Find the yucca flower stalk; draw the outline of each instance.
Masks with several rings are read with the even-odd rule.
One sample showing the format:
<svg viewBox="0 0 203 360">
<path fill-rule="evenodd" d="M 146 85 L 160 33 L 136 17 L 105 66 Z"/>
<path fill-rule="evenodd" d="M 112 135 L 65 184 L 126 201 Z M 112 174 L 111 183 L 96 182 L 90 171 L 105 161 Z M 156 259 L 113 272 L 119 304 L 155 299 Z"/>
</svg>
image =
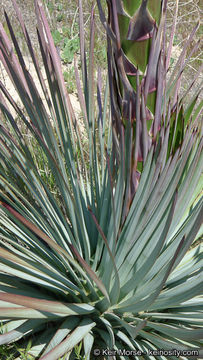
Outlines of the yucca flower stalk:
<svg viewBox="0 0 203 360">
<path fill-rule="evenodd" d="M 190 113 L 190 105 L 183 112 L 183 103 L 186 94 L 180 96 L 181 77 L 185 66 L 199 46 L 199 41 L 195 44 L 186 58 L 187 51 L 198 28 L 198 23 L 194 28 L 183 49 L 177 64 L 167 81 L 166 78 L 169 72 L 170 61 L 177 20 L 178 8 L 178 0 L 176 2 L 176 8 L 171 33 L 167 42 L 166 26 L 167 0 L 150 1 L 146 0 L 130 2 L 126 0 L 122 1 L 108 0 L 108 21 L 105 17 L 100 0 L 97 0 L 101 19 L 107 32 L 108 46 L 108 70 L 110 84 L 113 130 L 113 141 L 118 162 L 121 154 L 124 134 L 128 127 L 127 122 L 131 123 L 132 142 L 128 176 L 130 180 L 127 211 L 136 191 L 143 165 L 151 148 L 169 124 L 170 130 L 167 153 L 167 159 L 170 153 L 175 151 L 182 142 Z M 196 76 L 201 72 L 202 66 Z"/>
<path fill-rule="evenodd" d="M 170 79 L 166 79 L 170 57 L 166 56 L 165 29 L 165 4 L 159 3 L 156 16 L 147 9 L 145 1 L 142 8 L 129 8 L 129 16 L 121 13 L 133 2 L 109 1 L 109 22 L 98 0 L 99 12 L 108 37 L 108 74 L 110 82 L 110 92 L 108 82 L 103 86 L 100 71 L 96 80 L 94 64 L 94 8 L 92 8 L 89 53 L 87 60 L 84 30 L 82 0 L 79 0 L 79 15 L 81 64 L 81 78 L 75 62 L 75 71 L 78 95 L 81 107 L 82 119 L 76 118 L 63 78 L 59 56 L 53 42 L 42 4 L 35 0 L 38 39 L 47 81 L 43 78 L 38 61 L 16 2 L 12 0 L 44 95 L 43 99 L 26 65 L 12 26 L 6 14 L 10 39 L 1 25 L 0 32 L 0 58 L 21 99 L 21 107 L 1 83 L 0 162 L 0 244 L 0 318 L 2 322 L 0 344 L 17 344 L 20 349 L 29 347 L 28 355 L 36 359 L 56 360 L 63 356 L 67 359 L 75 359 L 74 347 L 81 343 L 81 355 L 86 359 L 94 359 L 100 354 L 102 359 L 175 359 L 178 351 L 181 359 L 200 356 L 203 336 L 201 245 L 193 241 L 199 237 L 203 215 L 201 191 L 202 151 L 201 116 L 202 102 L 198 103 L 199 90 L 184 109 L 184 97 L 179 97 L 180 77 L 185 65 L 184 56 L 194 31 L 187 43 Z M 151 41 L 146 59 L 135 60 L 132 86 L 126 67 L 129 63 L 128 54 L 124 55 L 120 40 L 122 27 L 120 15 L 126 17 L 127 28 L 122 35 L 128 41 Z M 38 165 L 39 153 L 55 184 L 54 193 Z M 140 12 L 146 16 L 151 25 L 146 27 L 148 40 L 138 26 Z M 35 152 L 30 147 L 23 129 L 31 136 Z M 81 130 L 86 134 L 88 145 L 84 144 L 84 135 Z M 14 348 L 14 358 L 20 358 Z M 152 79 L 156 85 L 151 89 Z M 15 117 L 10 107 L 17 113 Z M 108 100 L 111 108 L 109 113 Z"/>
</svg>

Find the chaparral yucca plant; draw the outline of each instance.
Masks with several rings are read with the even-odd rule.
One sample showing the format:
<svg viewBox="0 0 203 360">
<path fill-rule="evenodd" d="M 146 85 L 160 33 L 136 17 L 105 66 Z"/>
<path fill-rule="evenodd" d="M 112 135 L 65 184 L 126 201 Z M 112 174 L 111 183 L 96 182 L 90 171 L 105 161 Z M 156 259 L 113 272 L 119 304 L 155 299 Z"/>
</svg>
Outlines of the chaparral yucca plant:
<svg viewBox="0 0 203 360">
<path fill-rule="evenodd" d="M 0 36 L 0 58 L 21 99 L 23 110 L 1 83 L 0 164 L 1 206 L 0 293 L 1 344 L 14 344 L 21 348 L 29 349 L 27 353 L 38 359 L 56 360 L 65 355 L 66 359 L 75 359 L 74 346 L 80 344 L 83 358 L 94 359 L 100 350 L 101 358 L 110 359 L 175 359 L 178 351 L 182 351 L 180 360 L 201 352 L 203 334 L 201 249 L 197 242 L 190 246 L 198 236 L 202 220 L 201 175 L 202 159 L 201 118 L 202 102 L 197 101 L 200 90 L 194 93 L 189 103 L 184 104 L 184 96 L 189 94 L 195 78 L 183 96 L 179 95 L 181 74 L 188 60 L 185 56 L 195 32 L 191 34 L 173 71 L 169 75 L 170 54 L 174 36 L 175 20 L 169 42 L 166 38 L 166 2 L 156 2 L 108 1 L 108 20 L 98 0 L 100 16 L 107 33 L 108 43 L 108 69 L 110 96 L 107 83 L 103 91 L 100 71 L 96 82 L 94 66 L 94 8 L 91 14 L 90 42 L 88 60 L 86 54 L 81 0 L 79 0 L 80 27 L 81 69 L 82 82 L 76 65 L 75 70 L 78 95 L 81 106 L 82 120 L 76 118 L 64 84 L 59 57 L 54 45 L 41 3 L 35 0 L 38 38 L 47 81 L 43 77 L 27 31 L 14 0 L 13 1 L 44 96 L 43 100 L 33 78 L 26 66 L 13 29 L 6 14 L 7 23 L 14 49 L 2 26 Z M 37 155 L 43 156 L 47 173 L 55 179 L 55 193 L 50 188 L 49 177 L 44 176 L 38 165 Z M 31 137 L 35 152 L 31 151 L 24 131 Z M 16 113 L 16 118 L 11 111 L 8 102 Z M 110 117 L 108 107 L 108 98 L 110 98 Z"/>
</svg>

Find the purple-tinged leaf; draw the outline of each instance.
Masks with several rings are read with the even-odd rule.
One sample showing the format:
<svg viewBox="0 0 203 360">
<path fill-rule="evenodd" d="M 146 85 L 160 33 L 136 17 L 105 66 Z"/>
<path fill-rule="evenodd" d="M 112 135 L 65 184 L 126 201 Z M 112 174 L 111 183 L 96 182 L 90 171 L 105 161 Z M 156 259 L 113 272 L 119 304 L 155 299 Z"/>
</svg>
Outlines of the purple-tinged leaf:
<svg viewBox="0 0 203 360">
<path fill-rule="evenodd" d="M 75 74 L 77 90 L 78 97 L 80 104 L 84 119 L 85 123 L 86 129 L 88 129 L 88 125 L 87 110 L 84 95 L 81 86 L 80 78 L 76 62 L 76 57 L 74 57 L 74 64 Z"/>
<path fill-rule="evenodd" d="M 30 92 L 28 87 L 22 70 L 19 64 L 10 41 L 1 23 L 0 25 L 0 34 L 1 38 L 0 51 L 0 60 L 2 61 L 3 65 L 7 72 L 12 82 L 15 84 L 13 80 L 12 72 L 11 71 L 15 72 L 16 76 L 18 73 L 18 78 L 22 86 L 25 90 L 27 95 L 30 97 Z M 12 68 L 8 65 L 12 63 Z"/>
<path fill-rule="evenodd" d="M 0 88 L 9 102 L 12 106 L 21 119 L 23 119 L 24 123 L 27 123 L 27 121 L 22 111 L 18 105 L 16 103 L 13 98 L 10 94 L 8 90 L 6 88 L 0 80 Z M 5 107 L 8 112 L 9 112 L 9 110 L 7 106 L 4 102 L 2 94 L 0 94 L 0 99 L 2 103 Z"/>
<path fill-rule="evenodd" d="M 18 62 L 17 59 L 13 60 L 13 56 L 7 55 L 8 51 L 8 47 L 10 45 L 5 43 L 5 48 L 3 48 L 3 42 L 1 45 L 1 53 L 3 58 L 2 60 L 6 65 L 6 70 L 19 94 L 24 105 L 30 117 L 31 125 L 34 131 L 38 131 L 39 134 L 42 130 L 41 126 L 45 127 L 45 123 L 42 124 L 39 119 L 45 112 L 42 102 L 33 80 L 27 69 L 23 59 L 19 48 L 12 28 L 8 19 L 7 20 L 8 26 L 18 55 L 21 67 Z M 48 126 L 46 123 L 46 132 L 44 128 L 44 135 L 46 138 L 46 134 L 48 131 Z M 25 118 L 23 115 L 23 121 Z"/>
<path fill-rule="evenodd" d="M 116 230 L 116 213 L 114 197 L 113 191 L 114 187 L 114 184 L 111 169 L 110 164 L 110 160 L 109 155 L 106 148 L 106 159 L 108 171 L 109 179 L 110 179 L 111 197 L 112 205 L 113 215 L 113 219 L 114 237 L 114 244 L 113 251 L 115 255 L 116 243 L 116 237 L 117 239 Z M 97 222 L 96 218 L 91 210 L 91 208 L 89 208 L 89 210 L 91 214 L 92 217 L 93 215 L 94 223 L 96 220 L 96 225 L 99 230 L 99 232 L 103 230 L 99 227 L 98 228 L 99 224 Z M 104 241 L 105 238 L 104 233 L 102 237 Z M 102 235 L 101 232 L 100 234 Z"/>
<path fill-rule="evenodd" d="M 142 148 L 143 162 L 145 163 L 147 156 L 151 140 L 149 137 L 147 129 L 147 125 L 146 123 L 147 119 L 146 112 L 146 107 L 143 93 L 141 96 L 141 110 L 142 128 Z"/>
<path fill-rule="evenodd" d="M 79 7 L 79 20 L 80 38 L 80 49 L 81 63 L 82 69 L 83 85 L 84 91 L 86 95 L 88 81 L 87 80 L 87 62 L 86 57 L 85 40 L 85 36 L 84 38 L 85 33 L 84 28 L 83 11 L 82 4 L 82 0 L 80 0 L 78 1 Z"/>
<path fill-rule="evenodd" d="M 38 319 L 51 320 L 56 320 L 66 316 L 65 314 L 55 313 L 51 313 L 43 311 L 39 311 L 31 308 L 23 307 L 2 307 L 4 308 L 0 308 L 0 319 L 27 319 Z"/>
<path fill-rule="evenodd" d="M 101 280 L 98 278 L 96 274 L 86 262 L 80 255 L 74 246 L 71 243 L 70 247 L 72 251 L 75 255 L 82 266 L 86 271 L 89 275 L 90 277 L 96 284 L 100 290 L 110 303 L 110 301 L 109 296 L 105 287 Z"/>
<path fill-rule="evenodd" d="M 46 114 L 46 110 L 43 103 L 37 88 L 34 80 L 27 69 L 25 62 L 19 47 L 18 42 L 16 38 L 8 17 L 6 15 L 6 19 L 7 23 L 11 36 L 21 67 L 24 74 L 24 77 L 27 84 L 27 88 L 29 89 L 31 101 L 30 108 L 35 115 L 36 119 L 39 118 L 43 117 L 44 121 L 43 126 L 45 126 L 44 133 L 48 132 L 51 127 L 51 124 L 50 124 L 48 115 Z M 37 120 L 37 123 L 40 124 L 39 120 Z"/>
<path fill-rule="evenodd" d="M 116 5 L 118 14 L 122 15 L 126 15 L 126 13 L 123 7 L 123 5 L 121 1 L 122 0 L 116 0 Z"/>
<path fill-rule="evenodd" d="M 112 15 L 113 27 L 115 32 L 116 40 L 115 38 L 116 42 L 116 46 L 118 51 L 122 50 L 121 49 L 121 44 L 120 33 L 118 19 L 117 8 L 116 4 L 116 0 L 112 0 Z"/>
<path fill-rule="evenodd" d="M 98 123 L 100 123 L 103 129 L 103 118 L 102 113 L 103 115 L 102 100 L 102 77 L 101 70 L 102 69 L 98 68 L 98 72 L 97 85 L 97 101 L 99 114 L 98 115 Z"/>
<path fill-rule="evenodd" d="M 62 98 L 64 108 L 69 118 L 72 119 L 73 113 L 73 109 L 71 103 L 65 84 L 62 71 L 60 58 L 54 43 L 48 23 L 43 9 L 42 3 L 40 3 L 36 0 L 35 1 L 36 14 L 39 26 L 43 27 L 44 30 L 46 35 L 49 46 L 54 69 L 58 80 L 58 84 Z M 41 32 L 41 36 L 42 34 L 44 32 Z"/>
<path fill-rule="evenodd" d="M 23 21 L 22 15 L 16 2 L 16 0 L 12 0 L 15 11 L 20 24 L 26 41 L 32 60 L 35 67 L 36 72 L 38 76 L 45 98 L 50 109 L 52 106 L 52 104 L 46 87 L 45 82 L 42 75 L 37 57 L 35 54 L 34 49 L 33 49 L 29 34 Z"/>
<path fill-rule="evenodd" d="M 139 83 L 139 70 L 137 70 L 136 85 L 137 92 L 136 95 L 136 132 L 135 143 L 134 160 L 133 169 L 132 167 L 133 174 L 133 178 L 137 179 L 136 178 L 136 176 L 134 174 L 136 174 L 137 166 L 138 161 L 142 160 L 141 147 L 141 117 L 140 112 L 141 106 L 140 102 L 141 90 L 141 86 Z M 136 188 L 136 184 L 134 184 L 134 192 Z"/>
<path fill-rule="evenodd" d="M 116 295 L 115 292 L 115 288 L 114 291 L 114 299 L 113 303 L 115 303 L 118 301 L 120 290 L 120 284 L 117 267 L 116 266 L 115 259 L 114 255 L 113 255 L 108 243 L 107 239 L 104 233 L 97 220 L 90 207 L 87 209 L 89 210 L 93 220 L 106 246 L 107 250 L 112 262 L 115 273 L 116 285 Z M 111 278 L 111 273 L 109 273 L 109 278 Z"/>
<path fill-rule="evenodd" d="M 38 236 L 45 241 L 48 245 L 59 253 L 60 253 L 66 256 L 70 257 L 66 250 L 65 250 L 54 241 L 40 229 L 35 225 L 28 220 L 15 210 L 9 205 L 5 203 L 0 201 L 0 205 L 1 205 L 7 209 L 12 215 L 24 225 L 32 231 Z"/>
<path fill-rule="evenodd" d="M 99 0 L 97 0 L 97 4 L 99 12 L 100 18 L 101 21 L 106 31 L 108 36 L 112 41 L 113 44 L 116 48 L 116 37 L 114 33 L 111 28 L 107 22 L 104 12 L 101 5 L 101 1 Z"/>
<path fill-rule="evenodd" d="M 174 13 L 172 26 L 171 33 L 169 43 L 167 50 L 166 67 L 166 71 L 168 71 L 170 64 L 170 62 L 172 50 L 176 28 L 177 23 L 178 7 L 179 0 L 176 0 L 175 15 Z"/>
<path fill-rule="evenodd" d="M 158 67 L 158 72 L 157 76 L 158 78 L 158 82 L 156 98 L 155 112 L 153 126 L 153 132 L 152 130 L 154 141 L 156 138 L 157 134 L 160 129 L 161 125 L 162 108 L 163 98 L 163 94 L 164 88 L 163 90 L 164 75 L 163 60 L 161 56 L 162 55 L 160 55 Z"/>
<path fill-rule="evenodd" d="M 94 122 L 94 54 L 95 34 L 95 20 L 94 7 L 93 5 L 91 10 L 90 29 L 90 43 L 89 58 L 89 62 L 88 81 L 88 115 L 89 125 L 93 126 Z"/>
<path fill-rule="evenodd" d="M 163 13 L 160 24 L 158 30 L 154 29 L 152 40 L 152 43 L 150 47 L 150 51 L 148 63 L 146 76 L 144 79 L 144 91 L 145 99 L 147 99 L 147 97 L 148 93 L 152 93 L 157 90 L 157 89 L 159 85 L 159 91 L 161 86 L 163 86 L 164 78 L 165 75 L 164 62 L 162 51 L 162 46 L 161 46 L 163 41 L 162 36 L 163 38 L 163 29 L 165 22 L 165 13 Z M 150 105 L 150 108 L 154 115 L 155 110 L 154 110 L 156 105 L 154 104 L 156 101 L 158 97 L 159 100 L 160 94 L 156 93 L 156 95 L 155 100 L 151 100 L 154 102 Z M 163 66 L 162 72 L 164 72 L 162 77 L 160 79 L 160 63 L 162 60 L 162 68 Z"/>
<path fill-rule="evenodd" d="M 152 36 L 152 33 L 155 25 L 155 21 L 151 15 L 147 7 L 148 0 L 142 0 L 141 4 L 139 8 L 130 21 L 128 30 L 127 39 L 133 41 L 142 41 L 147 39 Z"/>
<path fill-rule="evenodd" d="M 133 63 L 129 60 L 123 51 L 122 49 L 122 54 L 124 67 L 126 74 L 132 76 L 136 76 L 137 70 L 137 69 Z"/>
<path fill-rule="evenodd" d="M 157 34 L 157 30 L 155 29 L 153 33 L 149 56 L 148 62 L 146 75 L 144 79 L 144 93 L 145 101 L 147 100 L 147 96 L 150 91 L 152 91 L 156 90 L 157 83 L 156 78 L 156 65 L 158 60 L 158 57 L 155 63 L 154 58 L 154 56 L 157 57 L 157 54 L 159 58 L 159 56 L 157 53 L 157 51 L 155 54 L 155 47 Z"/>
<path fill-rule="evenodd" d="M 78 315 L 89 314 L 95 311 L 95 308 L 90 305 L 86 304 L 78 303 L 67 303 L 42 299 L 20 295 L 0 292 L 0 300 L 10 303 L 16 304 L 25 307 L 30 308 L 41 311 L 50 312 L 68 315 Z"/>
<path fill-rule="evenodd" d="M 0 248 L 0 257 L 4 259 L 8 260 L 13 263 L 16 264 L 18 264 L 27 268 L 28 269 L 33 269 L 35 270 L 34 266 L 32 266 L 32 265 L 16 255 L 13 254 L 13 252 L 11 252 L 1 247 Z"/>
<path fill-rule="evenodd" d="M 131 192 L 131 176 L 128 175 L 132 173 L 131 166 L 132 168 L 133 148 L 133 141 L 132 143 L 133 138 L 131 121 L 132 117 L 132 101 L 130 101 L 128 105 L 129 118 L 128 118 L 126 122 L 125 133 L 125 156 L 123 160 L 124 160 L 124 176 L 123 181 L 125 185 L 125 193 L 123 201 L 122 220 L 122 225 L 124 222 L 130 207 L 132 201 Z M 123 183 L 122 186 L 124 186 Z"/>
</svg>

